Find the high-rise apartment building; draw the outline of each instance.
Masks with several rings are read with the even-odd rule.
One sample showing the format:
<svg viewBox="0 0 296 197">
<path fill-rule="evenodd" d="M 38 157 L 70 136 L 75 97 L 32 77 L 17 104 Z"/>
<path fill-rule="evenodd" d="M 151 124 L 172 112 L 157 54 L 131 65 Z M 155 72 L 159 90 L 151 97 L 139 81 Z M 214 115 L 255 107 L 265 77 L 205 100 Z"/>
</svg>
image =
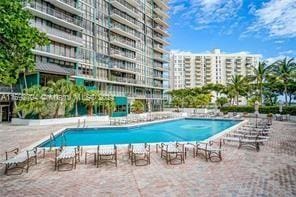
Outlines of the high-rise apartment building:
<svg viewBox="0 0 296 197">
<path fill-rule="evenodd" d="M 31 25 L 46 33 L 51 42 L 49 46 L 38 47 L 33 50 L 36 61 L 36 72 L 27 75 L 27 81 L 28 87 L 35 84 L 46 85 L 48 81 L 67 78 L 78 84 L 83 85 L 90 89 L 97 89 L 105 95 L 115 96 L 118 112 L 128 113 L 128 105 L 132 100 L 139 99 L 152 106 L 152 110 L 162 110 L 164 83 L 166 79 L 168 66 L 168 52 L 164 49 L 169 43 L 165 40 L 169 35 L 167 31 L 168 25 L 166 21 L 168 8 L 167 0 L 33 0 L 24 6 L 34 15 Z M 21 80 L 17 88 L 24 88 Z"/>
<path fill-rule="evenodd" d="M 199 87 L 210 83 L 217 84 L 215 83 L 225 84 L 230 81 L 233 75 L 240 75 L 244 76 L 253 74 L 252 66 L 258 66 L 261 55 L 256 54 L 234 53 L 231 54 L 221 53 L 220 49 L 215 49 L 210 53 L 203 53 L 177 52 L 170 52 L 170 81 L 170 89 L 177 89 Z"/>
</svg>

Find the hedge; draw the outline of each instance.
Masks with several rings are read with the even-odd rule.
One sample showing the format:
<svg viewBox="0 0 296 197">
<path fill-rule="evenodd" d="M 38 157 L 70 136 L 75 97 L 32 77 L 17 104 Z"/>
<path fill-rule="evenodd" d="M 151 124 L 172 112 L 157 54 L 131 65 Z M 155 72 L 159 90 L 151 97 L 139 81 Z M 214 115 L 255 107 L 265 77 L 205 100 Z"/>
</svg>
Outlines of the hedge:
<svg viewBox="0 0 296 197">
<path fill-rule="evenodd" d="M 229 106 L 227 107 L 223 107 L 219 110 L 222 112 L 242 112 L 253 113 L 255 112 L 254 107 L 246 106 Z M 259 107 L 259 113 L 266 114 L 272 113 L 273 114 L 278 114 L 279 112 L 279 106 L 262 106 L 264 107 Z M 296 115 L 296 106 L 289 106 L 287 107 L 283 106 L 283 109 L 282 114 L 285 114 Z"/>
</svg>

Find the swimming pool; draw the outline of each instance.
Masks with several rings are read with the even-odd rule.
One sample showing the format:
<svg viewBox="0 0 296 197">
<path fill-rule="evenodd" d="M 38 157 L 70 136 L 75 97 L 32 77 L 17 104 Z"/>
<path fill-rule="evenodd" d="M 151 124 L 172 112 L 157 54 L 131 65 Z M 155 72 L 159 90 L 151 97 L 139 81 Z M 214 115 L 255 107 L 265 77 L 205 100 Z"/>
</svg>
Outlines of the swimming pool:
<svg viewBox="0 0 296 197">
<path fill-rule="evenodd" d="M 60 145 L 71 146 L 89 146 L 94 145 L 117 144 L 144 143 L 172 142 L 173 141 L 201 141 L 221 132 L 226 129 L 238 124 L 241 121 L 235 120 L 216 120 L 194 119 L 183 119 L 177 120 L 134 127 L 92 128 L 73 128 L 64 130 L 64 131 L 56 136 L 54 142 L 49 140 L 46 141 L 38 147 L 62 146 Z"/>
</svg>

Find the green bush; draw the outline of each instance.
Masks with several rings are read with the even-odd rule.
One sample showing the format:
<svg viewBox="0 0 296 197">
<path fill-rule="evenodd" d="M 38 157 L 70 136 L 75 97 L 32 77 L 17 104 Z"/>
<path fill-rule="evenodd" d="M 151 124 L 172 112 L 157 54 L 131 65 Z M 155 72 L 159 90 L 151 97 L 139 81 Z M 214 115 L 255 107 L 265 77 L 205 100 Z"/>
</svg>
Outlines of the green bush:
<svg viewBox="0 0 296 197">
<path fill-rule="evenodd" d="M 242 112 L 253 113 L 255 112 L 254 107 L 248 106 L 230 106 L 228 107 L 222 107 L 220 110 L 220 111 L 225 113 L 226 112 Z M 267 114 L 271 113 L 274 114 L 278 114 L 279 112 L 279 106 L 262 106 L 264 107 L 259 107 L 259 113 L 263 114 Z M 285 114 L 296 115 L 296 106 L 289 106 L 287 107 L 283 106 L 283 110 L 282 114 Z"/>
</svg>

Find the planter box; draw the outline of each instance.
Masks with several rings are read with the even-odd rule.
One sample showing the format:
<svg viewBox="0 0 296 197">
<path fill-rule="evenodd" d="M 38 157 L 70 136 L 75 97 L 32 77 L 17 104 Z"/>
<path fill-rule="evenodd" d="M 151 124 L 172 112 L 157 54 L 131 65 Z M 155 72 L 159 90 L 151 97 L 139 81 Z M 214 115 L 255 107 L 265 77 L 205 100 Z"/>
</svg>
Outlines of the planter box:
<svg viewBox="0 0 296 197">
<path fill-rule="evenodd" d="M 105 122 L 109 121 L 109 117 L 107 116 L 84 116 L 82 117 L 78 117 L 64 118 L 46 119 L 28 119 L 12 118 L 11 124 L 14 125 L 25 125 L 29 126 L 40 125 L 47 125 L 66 124 L 70 124 L 72 123 L 77 124 L 80 119 L 80 124 L 83 124 L 84 120 L 87 122 Z"/>
</svg>

